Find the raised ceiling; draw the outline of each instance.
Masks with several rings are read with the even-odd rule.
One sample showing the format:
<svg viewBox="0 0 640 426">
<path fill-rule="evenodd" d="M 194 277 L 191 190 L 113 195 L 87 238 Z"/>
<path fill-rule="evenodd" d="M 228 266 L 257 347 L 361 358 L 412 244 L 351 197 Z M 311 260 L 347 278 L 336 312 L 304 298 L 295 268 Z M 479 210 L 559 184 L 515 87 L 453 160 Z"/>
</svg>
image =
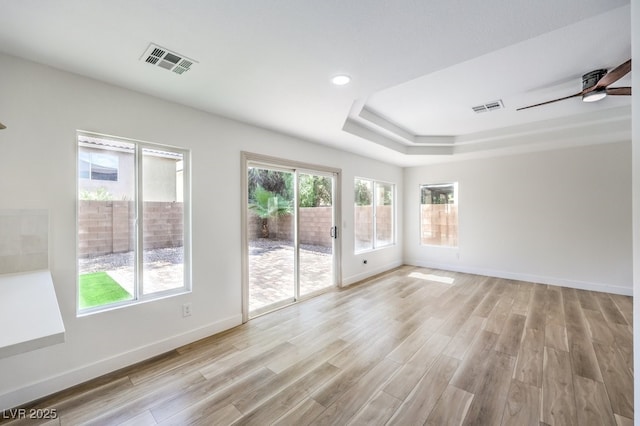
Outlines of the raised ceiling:
<svg viewBox="0 0 640 426">
<path fill-rule="evenodd" d="M 612 68 L 630 58 L 630 5 L 625 0 L 486 0 L 482 2 L 357 0 L 347 2 L 334 0 L 247 1 L 161 0 L 23 0 L 3 3 L 0 18 L 0 51 L 207 111 L 396 164 L 407 165 L 492 153 L 619 140 L 630 137 L 630 97 L 610 97 L 593 104 L 582 103 L 579 98 L 525 111 L 514 111 L 518 107 L 579 92 L 581 75 L 596 68 Z M 196 66 L 180 76 L 139 60 L 151 42 L 198 62 Z M 505 109 L 476 115 L 471 107 L 497 100 L 502 100 Z M 345 72 L 354 78 L 349 86 L 331 86 L 330 77 Z M 629 75 L 614 86 L 631 86 Z"/>
</svg>

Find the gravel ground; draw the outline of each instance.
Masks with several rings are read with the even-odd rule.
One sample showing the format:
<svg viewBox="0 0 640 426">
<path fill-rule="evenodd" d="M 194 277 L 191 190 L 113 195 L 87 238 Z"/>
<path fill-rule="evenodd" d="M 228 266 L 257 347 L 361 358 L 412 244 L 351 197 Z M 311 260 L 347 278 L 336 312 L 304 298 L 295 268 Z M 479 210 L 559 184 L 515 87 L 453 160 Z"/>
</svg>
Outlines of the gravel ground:
<svg viewBox="0 0 640 426">
<path fill-rule="evenodd" d="M 131 267 L 133 263 L 133 252 L 124 252 L 79 259 L 80 272 L 87 273 L 114 270 Z M 179 264 L 183 263 L 183 247 L 175 247 L 173 248 L 165 248 L 144 250 L 143 258 L 145 263 L 152 267 L 156 265 Z"/>
<path fill-rule="evenodd" d="M 133 252 L 124 252 L 83 258 L 79 260 L 80 272 L 87 273 L 120 269 L 130 267 L 133 263 Z M 148 266 L 174 264 L 183 264 L 183 247 L 170 248 L 150 249 L 144 251 L 144 261 Z M 249 255 L 258 255 L 282 248 L 292 248 L 294 242 L 286 240 L 274 240 L 263 238 L 249 241 Z M 327 247 L 315 245 L 301 244 L 300 246 L 301 250 L 321 254 L 331 254 L 331 247 Z"/>
</svg>

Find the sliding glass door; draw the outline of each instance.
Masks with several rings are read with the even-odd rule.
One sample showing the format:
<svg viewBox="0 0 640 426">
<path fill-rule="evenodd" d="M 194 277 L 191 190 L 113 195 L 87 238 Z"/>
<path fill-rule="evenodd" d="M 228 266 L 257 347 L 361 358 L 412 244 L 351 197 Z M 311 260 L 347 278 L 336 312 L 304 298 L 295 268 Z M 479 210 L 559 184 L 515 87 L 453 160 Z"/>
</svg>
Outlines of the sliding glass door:
<svg viewBox="0 0 640 426">
<path fill-rule="evenodd" d="M 300 296 L 310 295 L 333 285 L 334 270 L 333 265 L 333 248 L 337 230 L 334 224 L 333 193 L 334 180 L 332 175 L 315 172 L 298 173 L 298 240 L 299 290 Z"/>
<path fill-rule="evenodd" d="M 336 173 L 295 167 L 287 164 L 262 163 L 257 161 L 246 161 L 246 209 L 245 232 L 246 240 L 244 313 L 245 320 L 294 302 L 334 286 L 336 282 L 335 250 L 338 233 L 335 206 Z"/>
<path fill-rule="evenodd" d="M 249 280 L 249 311 L 255 315 L 295 301 L 295 289 L 294 212 L 295 208 L 294 193 L 294 175 L 292 171 L 281 170 L 256 165 L 248 168 L 248 218 L 247 225 Z"/>
</svg>

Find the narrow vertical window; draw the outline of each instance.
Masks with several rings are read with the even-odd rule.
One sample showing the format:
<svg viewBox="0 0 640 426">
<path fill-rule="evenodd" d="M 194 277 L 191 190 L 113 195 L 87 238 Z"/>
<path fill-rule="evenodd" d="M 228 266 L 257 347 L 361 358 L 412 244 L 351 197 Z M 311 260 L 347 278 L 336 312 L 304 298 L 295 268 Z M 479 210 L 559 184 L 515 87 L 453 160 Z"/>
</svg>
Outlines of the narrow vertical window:
<svg viewBox="0 0 640 426">
<path fill-rule="evenodd" d="M 420 215 L 421 223 L 420 228 L 422 245 L 430 245 L 452 247 L 458 247 L 458 210 L 457 193 L 458 187 L 457 183 L 447 183 L 445 184 L 429 184 L 421 186 L 421 196 Z"/>
<path fill-rule="evenodd" d="M 394 219 L 394 193 L 392 184 L 375 182 L 375 247 L 378 248 L 394 244 L 394 231 L 393 227 Z"/>
<path fill-rule="evenodd" d="M 143 294 L 149 294 L 183 288 L 185 283 L 184 270 L 184 217 L 183 180 L 184 154 L 170 150 L 143 148 L 142 153 L 142 215 L 143 219 L 142 242 L 143 250 L 142 271 Z"/>
<path fill-rule="evenodd" d="M 394 199 L 395 185 L 361 178 L 356 178 L 354 182 L 355 192 L 354 215 L 355 237 L 355 252 L 360 252 L 392 245 L 395 243 L 394 224 Z"/>
<path fill-rule="evenodd" d="M 355 212 L 354 222 L 355 230 L 355 252 L 368 250 L 373 248 L 373 195 L 372 182 L 369 180 L 355 178 L 355 204 L 354 208 Z"/>
<path fill-rule="evenodd" d="M 97 136 L 82 133 L 78 135 L 78 190 L 77 213 L 78 245 L 78 308 L 80 312 L 88 312 L 130 303 L 151 297 L 190 290 L 188 249 L 190 239 L 188 221 L 189 216 L 188 199 L 189 190 L 188 151 L 150 144 Z"/>
</svg>

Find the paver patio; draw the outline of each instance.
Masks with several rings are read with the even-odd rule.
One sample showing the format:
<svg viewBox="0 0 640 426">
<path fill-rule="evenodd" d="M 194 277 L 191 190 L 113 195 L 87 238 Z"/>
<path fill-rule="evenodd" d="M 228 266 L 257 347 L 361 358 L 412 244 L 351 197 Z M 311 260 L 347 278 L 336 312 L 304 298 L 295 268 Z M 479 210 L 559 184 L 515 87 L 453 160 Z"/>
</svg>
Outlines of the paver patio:
<svg viewBox="0 0 640 426">
<path fill-rule="evenodd" d="M 294 251 L 291 242 L 287 241 L 260 239 L 249 242 L 249 311 L 251 312 L 277 302 L 293 298 L 294 274 Z M 300 291 L 301 295 L 309 294 L 332 285 L 332 258 L 330 248 L 310 245 L 300 245 Z"/>
</svg>

